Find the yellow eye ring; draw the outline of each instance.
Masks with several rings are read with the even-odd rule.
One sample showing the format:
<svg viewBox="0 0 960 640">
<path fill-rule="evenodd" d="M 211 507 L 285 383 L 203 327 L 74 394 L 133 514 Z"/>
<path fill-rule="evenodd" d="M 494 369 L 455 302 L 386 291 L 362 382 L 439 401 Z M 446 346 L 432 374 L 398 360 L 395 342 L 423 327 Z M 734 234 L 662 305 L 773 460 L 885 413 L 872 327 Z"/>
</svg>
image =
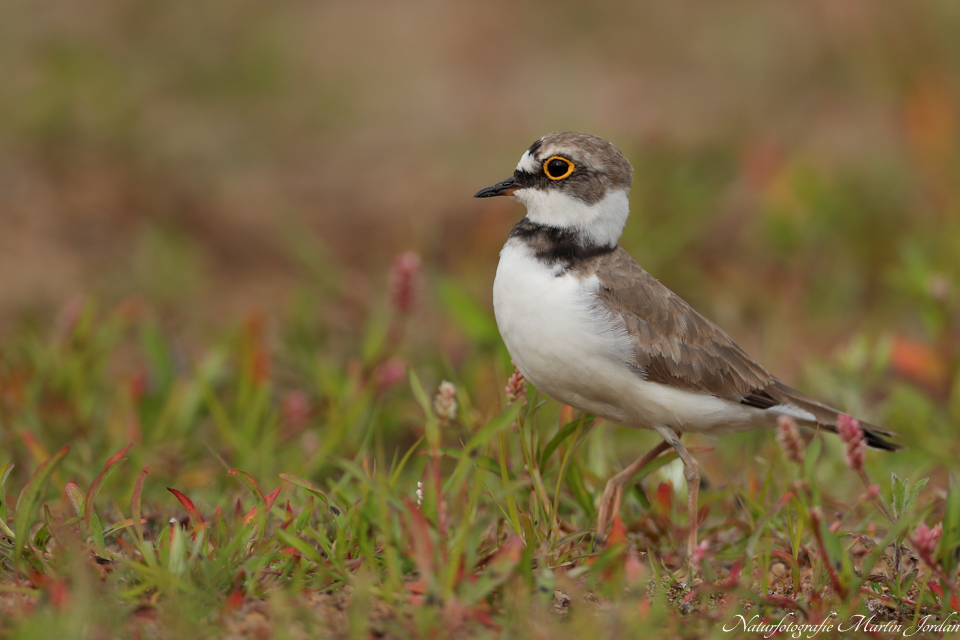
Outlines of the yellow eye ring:
<svg viewBox="0 0 960 640">
<path fill-rule="evenodd" d="M 571 175 L 575 168 L 575 165 L 568 159 L 558 156 L 553 156 L 544 161 L 543 168 L 544 174 L 550 179 L 556 181 L 564 179 Z M 556 161 L 559 161 L 566 164 L 566 170 L 561 174 L 554 175 L 562 168 L 559 164 L 554 164 L 553 167 L 549 166 Z M 554 173 L 550 173 L 553 168 Z"/>
</svg>

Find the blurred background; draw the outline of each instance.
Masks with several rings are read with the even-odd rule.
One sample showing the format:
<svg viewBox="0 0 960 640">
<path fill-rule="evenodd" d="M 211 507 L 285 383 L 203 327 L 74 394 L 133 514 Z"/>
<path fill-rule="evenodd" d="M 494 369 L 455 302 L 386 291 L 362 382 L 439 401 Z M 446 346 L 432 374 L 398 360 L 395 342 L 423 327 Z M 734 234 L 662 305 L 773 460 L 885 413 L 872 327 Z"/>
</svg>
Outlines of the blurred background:
<svg viewBox="0 0 960 640">
<path fill-rule="evenodd" d="M 960 405 L 955 373 L 960 351 L 960 37 L 960 4 L 947 0 L 909 3 L 821 0 L 817 2 L 510 2 L 225 0 L 151 2 L 7 0 L 0 13 L 0 336 L 26 325 L 49 327 L 82 295 L 108 310 L 134 299 L 187 344 L 252 313 L 324 325 L 323 345 L 337 344 L 377 314 L 395 255 L 412 249 L 421 256 L 425 278 L 405 357 L 440 362 L 455 372 L 478 350 L 503 354 L 492 321 L 490 291 L 499 249 L 523 208 L 510 200 L 472 200 L 474 191 L 509 176 L 522 152 L 537 138 L 554 130 L 582 130 L 609 138 L 626 153 L 636 170 L 632 212 L 622 243 L 648 270 L 718 323 L 775 373 L 809 391 L 903 430 L 922 425 L 953 456 Z M 501 385 L 491 371 L 477 393 L 494 399 Z"/>
</svg>

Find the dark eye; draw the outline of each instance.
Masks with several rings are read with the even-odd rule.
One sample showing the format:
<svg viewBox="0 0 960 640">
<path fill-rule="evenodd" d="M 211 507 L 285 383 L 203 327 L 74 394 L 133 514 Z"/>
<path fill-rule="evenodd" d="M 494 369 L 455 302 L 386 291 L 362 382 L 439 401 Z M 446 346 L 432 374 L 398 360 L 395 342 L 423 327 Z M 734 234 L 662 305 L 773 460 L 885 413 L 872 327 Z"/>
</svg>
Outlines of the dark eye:
<svg viewBox="0 0 960 640">
<path fill-rule="evenodd" d="M 571 161 L 557 156 L 553 156 L 545 161 L 543 167 L 547 177 L 553 180 L 560 180 L 569 176 L 573 171 L 575 167 Z"/>
</svg>

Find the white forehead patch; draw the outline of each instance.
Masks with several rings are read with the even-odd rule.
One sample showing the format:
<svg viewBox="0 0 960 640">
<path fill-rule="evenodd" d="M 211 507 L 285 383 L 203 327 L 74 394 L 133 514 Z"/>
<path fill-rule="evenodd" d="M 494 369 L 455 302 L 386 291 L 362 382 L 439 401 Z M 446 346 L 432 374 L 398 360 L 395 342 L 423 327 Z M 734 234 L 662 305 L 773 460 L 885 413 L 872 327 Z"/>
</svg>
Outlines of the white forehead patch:
<svg viewBox="0 0 960 640">
<path fill-rule="evenodd" d="M 517 166 L 518 171 L 534 174 L 539 172 L 540 168 L 535 159 L 528 150 L 524 152 Z"/>
</svg>

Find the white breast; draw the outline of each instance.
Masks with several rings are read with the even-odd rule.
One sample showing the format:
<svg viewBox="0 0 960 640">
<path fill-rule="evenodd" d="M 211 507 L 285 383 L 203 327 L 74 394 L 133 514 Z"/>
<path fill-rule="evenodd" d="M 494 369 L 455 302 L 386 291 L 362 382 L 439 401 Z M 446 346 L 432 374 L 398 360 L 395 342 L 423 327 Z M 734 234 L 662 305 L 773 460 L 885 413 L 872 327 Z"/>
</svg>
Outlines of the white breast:
<svg viewBox="0 0 960 640">
<path fill-rule="evenodd" d="M 617 323 L 610 313 L 594 303 L 599 284 L 595 277 L 582 280 L 570 272 L 559 275 L 538 260 L 522 242 L 512 239 L 502 249 L 493 291 L 495 315 L 501 334 L 516 366 L 538 389 L 557 400 L 620 422 L 626 418 L 619 401 L 622 384 L 612 380 L 632 357 L 632 347 L 622 323 Z"/>
<path fill-rule="evenodd" d="M 580 278 L 575 272 L 554 270 L 537 259 L 523 242 L 511 238 L 501 252 L 493 292 L 495 316 L 501 335 L 516 366 L 539 390 L 556 400 L 622 425 L 635 427 L 670 426 L 680 431 L 701 431 L 718 434 L 769 425 L 769 418 L 761 411 L 714 397 L 643 380 L 629 364 L 634 361 L 634 349 L 623 322 L 605 309 L 595 297 L 600 285 L 596 277 Z"/>
</svg>

